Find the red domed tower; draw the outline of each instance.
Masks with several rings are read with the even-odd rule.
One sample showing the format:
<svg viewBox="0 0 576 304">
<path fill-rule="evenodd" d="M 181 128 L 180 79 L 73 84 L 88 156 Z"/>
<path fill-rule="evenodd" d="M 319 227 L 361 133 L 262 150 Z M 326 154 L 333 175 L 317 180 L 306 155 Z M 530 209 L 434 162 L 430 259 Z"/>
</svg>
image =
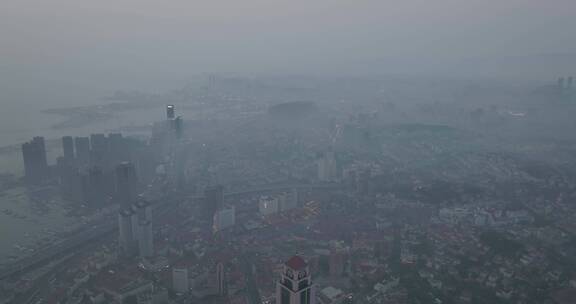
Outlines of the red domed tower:
<svg viewBox="0 0 576 304">
<path fill-rule="evenodd" d="M 306 262 L 300 256 L 292 256 L 284 265 L 280 281 L 277 283 L 276 296 L 276 304 L 316 304 L 315 289 L 311 279 L 309 268 Z"/>
</svg>

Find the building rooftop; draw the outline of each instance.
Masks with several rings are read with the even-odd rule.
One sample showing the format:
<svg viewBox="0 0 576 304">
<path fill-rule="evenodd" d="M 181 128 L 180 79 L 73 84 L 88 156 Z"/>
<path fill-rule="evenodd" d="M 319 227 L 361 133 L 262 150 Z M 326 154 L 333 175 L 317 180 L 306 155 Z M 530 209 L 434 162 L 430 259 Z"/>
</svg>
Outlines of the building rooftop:
<svg viewBox="0 0 576 304">
<path fill-rule="evenodd" d="M 299 270 L 304 268 L 308 265 L 307 264 L 301 257 L 297 256 L 292 256 L 285 264 L 285 265 L 294 270 Z"/>
<path fill-rule="evenodd" d="M 340 290 L 331 286 L 329 286 L 321 290 L 321 293 L 328 298 L 331 302 L 335 300 L 343 294 L 344 293 Z"/>
</svg>

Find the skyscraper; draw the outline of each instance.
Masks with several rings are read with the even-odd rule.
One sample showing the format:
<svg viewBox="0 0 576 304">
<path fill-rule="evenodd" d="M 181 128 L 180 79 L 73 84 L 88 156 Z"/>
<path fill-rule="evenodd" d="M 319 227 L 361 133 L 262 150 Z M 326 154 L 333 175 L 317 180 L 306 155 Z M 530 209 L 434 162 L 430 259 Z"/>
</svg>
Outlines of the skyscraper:
<svg viewBox="0 0 576 304">
<path fill-rule="evenodd" d="M 370 193 L 370 182 L 372 173 L 371 172 L 370 168 L 366 168 L 360 172 L 356 175 L 356 190 L 359 194 L 364 195 L 366 195 Z"/>
<path fill-rule="evenodd" d="M 277 282 L 276 291 L 276 304 L 316 304 L 315 287 L 312 282 L 308 265 L 300 256 L 293 256 L 284 264 L 280 281 Z"/>
<path fill-rule="evenodd" d="M 329 274 L 332 276 L 340 276 L 344 273 L 345 267 L 346 256 L 344 251 L 336 248 L 335 248 L 331 250 L 329 257 Z"/>
<path fill-rule="evenodd" d="M 167 105 L 166 108 L 167 119 L 170 120 L 174 119 L 175 117 L 175 106 L 173 105 Z"/>
<path fill-rule="evenodd" d="M 89 160 L 90 152 L 90 141 L 88 137 L 76 137 L 75 139 L 75 143 L 76 157 L 80 165 L 81 164 L 87 164 Z"/>
<path fill-rule="evenodd" d="M 135 237 L 135 233 L 133 223 L 132 225 L 133 211 L 130 209 L 120 209 L 118 220 L 119 220 L 119 247 L 121 255 L 130 257 L 135 255 L 138 249 L 137 244 Z"/>
<path fill-rule="evenodd" d="M 81 194 L 82 178 L 78 168 L 72 163 L 68 160 L 63 157 L 59 157 L 57 160 L 57 169 L 60 186 L 61 196 L 68 200 L 75 201 L 79 201 L 83 199 Z"/>
<path fill-rule="evenodd" d="M 108 143 L 108 138 L 103 134 L 92 134 L 90 137 L 91 150 L 90 151 L 90 163 L 93 165 L 104 165 L 105 163 L 109 148 Z"/>
<path fill-rule="evenodd" d="M 177 116 L 175 110 L 175 105 L 167 105 L 166 110 L 167 119 L 165 122 L 165 130 L 164 130 L 171 139 L 181 139 L 183 134 L 183 120 L 181 116 Z"/>
<path fill-rule="evenodd" d="M 124 256 L 131 257 L 138 255 L 141 257 L 150 257 L 154 255 L 154 246 L 152 222 L 147 218 L 151 218 L 151 215 L 146 215 L 144 208 L 138 208 L 138 205 L 134 205 L 134 208 L 123 208 L 119 213 L 119 236 L 120 254 Z"/>
<path fill-rule="evenodd" d="M 22 144 L 22 153 L 24 162 L 25 176 L 26 181 L 30 183 L 38 183 L 42 181 L 49 176 L 49 168 L 47 162 L 46 152 L 45 145 L 43 137 L 34 137 L 33 140 Z"/>
<path fill-rule="evenodd" d="M 234 205 L 229 207 L 217 210 L 214 216 L 213 223 L 213 230 L 214 232 L 218 232 L 233 226 L 235 225 L 235 209 Z"/>
<path fill-rule="evenodd" d="M 186 294 L 189 290 L 189 284 L 190 286 L 189 279 L 188 268 L 185 266 L 181 266 L 177 267 L 175 266 L 172 271 L 172 276 L 173 288 L 174 292 L 181 294 Z"/>
<path fill-rule="evenodd" d="M 204 211 L 209 219 L 212 220 L 217 210 L 221 209 L 223 205 L 223 189 L 224 189 L 222 185 L 217 185 L 208 187 L 204 191 L 204 197 L 205 195 L 204 203 Z"/>
<path fill-rule="evenodd" d="M 91 150 L 94 151 L 100 151 L 104 152 L 108 150 L 108 141 L 105 134 L 97 133 L 99 134 L 91 134 L 90 136 Z"/>
<path fill-rule="evenodd" d="M 108 160 L 114 163 L 125 161 L 129 159 L 129 150 L 126 143 L 124 138 L 121 133 L 110 133 L 108 136 L 108 156 L 109 154 Z"/>
<path fill-rule="evenodd" d="M 65 161 L 69 161 L 73 160 L 75 156 L 74 153 L 74 141 L 72 137 L 70 136 L 65 136 L 63 137 L 62 138 L 63 154 Z"/>
<path fill-rule="evenodd" d="M 337 164 L 334 151 L 329 151 L 324 154 L 318 161 L 317 165 L 318 173 L 318 180 L 322 182 L 332 182 L 337 180 Z"/>
<path fill-rule="evenodd" d="M 116 167 L 116 199 L 120 205 L 119 226 L 120 233 L 119 237 L 121 253 L 125 256 L 131 257 L 137 255 L 141 257 L 150 257 L 154 255 L 152 220 L 152 209 L 150 204 L 143 200 L 137 200 L 136 189 L 136 176 L 133 164 L 129 163 L 122 163 Z"/>
<path fill-rule="evenodd" d="M 138 216 L 138 220 L 141 221 L 152 221 L 152 208 L 151 204 L 147 201 L 140 199 L 134 204 L 134 208 Z"/>
<path fill-rule="evenodd" d="M 560 77 L 558 80 L 557 85 L 559 90 L 561 91 L 565 89 L 565 79 L 564 77 Z"/>
<path fill-rule="evenodd" d="M 298 207 L 298 202 L 299 198 L 298 189 L 294 188 L 290 193 L 286 193 L 282 194 L 279 198 L 279 210 L 282 211 L 288 211 L 294 209 Z"/>
<path fill-rule="evenodd" d="M 134 223 L 137 224 L 137 230 L 138 232 L 136 237 L 138 242 L 139 248 L 139 255 L 142 257 L 149 257 L 153 256 L 154 252 L 154 248 L 152 224 L 152 207 L 150 203 L 144 200 L 140 199 L 133 205 L 133 209 L 136 212 L 133 218 Z"/>
<path fill-rule="evenodd" d="M 135 201 L 137 197 L 137 181 L 135 168 L 134 164 L 128 162 L 124 162 L 116 166 L 116 201 L 120 204 L 121 208 L 130 208 Z"/>
<path fill-rule="evenodd" d="M 279 202 L 278 198 L 269 196 L 262 196 L 259 200 L 259 204 L 258 206 L 260 215 L 264 216 L 268 216 L 276 213 L 279 212 Z"/>
<path fill-rule="evenodd" d="M 226 291 L 225 284 L 225 276 L 224 265 L 222 262 L 218 262 L 216 266 L 216 277 L 217 285 L 218 295 L 222 296 L 225 295 Z"/>
<path fill-rule="evenodd" d="M 181 139 L 183 134 L 183 120 L 181 116 L 179 116 L 174 119 L 174 132 L 177 139 Z"/>
<path fill-rule="evenodd" d="M 87 189 L 87 201 L 89 205 L 97 207 L 101 207 L 106 200 L 106 196 L 110 194 L 111 184 L 109 183 L 105 174 L 101 167 L 93 166 L 88 169 L 87 176 L 88 180 Z"/>
<path fill-rule="evenodd" d="M 150 221 L 138 221 L 138 232 L 137 236 L 138 248 L 139 255 L 142 257 L 149 257 L 153 256 L 154 252 L 153 243 L 153 236 L 152 225 Z"/>
</svg>

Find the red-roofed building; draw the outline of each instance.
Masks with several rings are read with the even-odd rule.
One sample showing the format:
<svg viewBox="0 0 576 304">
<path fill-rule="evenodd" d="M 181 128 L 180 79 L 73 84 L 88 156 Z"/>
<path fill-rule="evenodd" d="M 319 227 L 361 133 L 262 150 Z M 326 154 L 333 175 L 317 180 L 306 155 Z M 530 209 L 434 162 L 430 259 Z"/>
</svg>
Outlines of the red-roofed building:
<svg viewBox="0 0 576 304">
<path fill-rule="evenodd" d="M 285 264 L 285 265 L 289 267 L 293 270 L 300 270 L 305 268 L 306 266 L 307 268 L 307 264 L 301 257 L 297 256 L 294 256 L 288 260 Z"/>
<path fill-rule="evenodd" d="M 282 271 L 281 278 L 276 287 L 276 304 L 315 304 L 316 302 L 315 287 L 312 282 L 308 265 L 300 256 L 293 256 L 285 263 Z"/>
</svg>

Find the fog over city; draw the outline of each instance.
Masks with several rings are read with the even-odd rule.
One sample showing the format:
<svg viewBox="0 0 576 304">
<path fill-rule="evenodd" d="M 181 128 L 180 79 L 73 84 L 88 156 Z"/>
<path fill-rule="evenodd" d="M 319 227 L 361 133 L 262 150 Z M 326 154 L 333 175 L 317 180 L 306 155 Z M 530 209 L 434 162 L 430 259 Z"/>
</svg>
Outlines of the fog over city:
<svg viewBox="0 0 576 304">
<path fill-rule="evenodd" d="M 420 303 L 553 304 L 576 303 L 576 1 L 564 0 L 406 0 L 180 1 L 123 0 L 79 1 L 0 0 L 0 304 L 31 303 L 130 303 L 147 304 L 180 303 L 325 304 Z"/>
</svg>

